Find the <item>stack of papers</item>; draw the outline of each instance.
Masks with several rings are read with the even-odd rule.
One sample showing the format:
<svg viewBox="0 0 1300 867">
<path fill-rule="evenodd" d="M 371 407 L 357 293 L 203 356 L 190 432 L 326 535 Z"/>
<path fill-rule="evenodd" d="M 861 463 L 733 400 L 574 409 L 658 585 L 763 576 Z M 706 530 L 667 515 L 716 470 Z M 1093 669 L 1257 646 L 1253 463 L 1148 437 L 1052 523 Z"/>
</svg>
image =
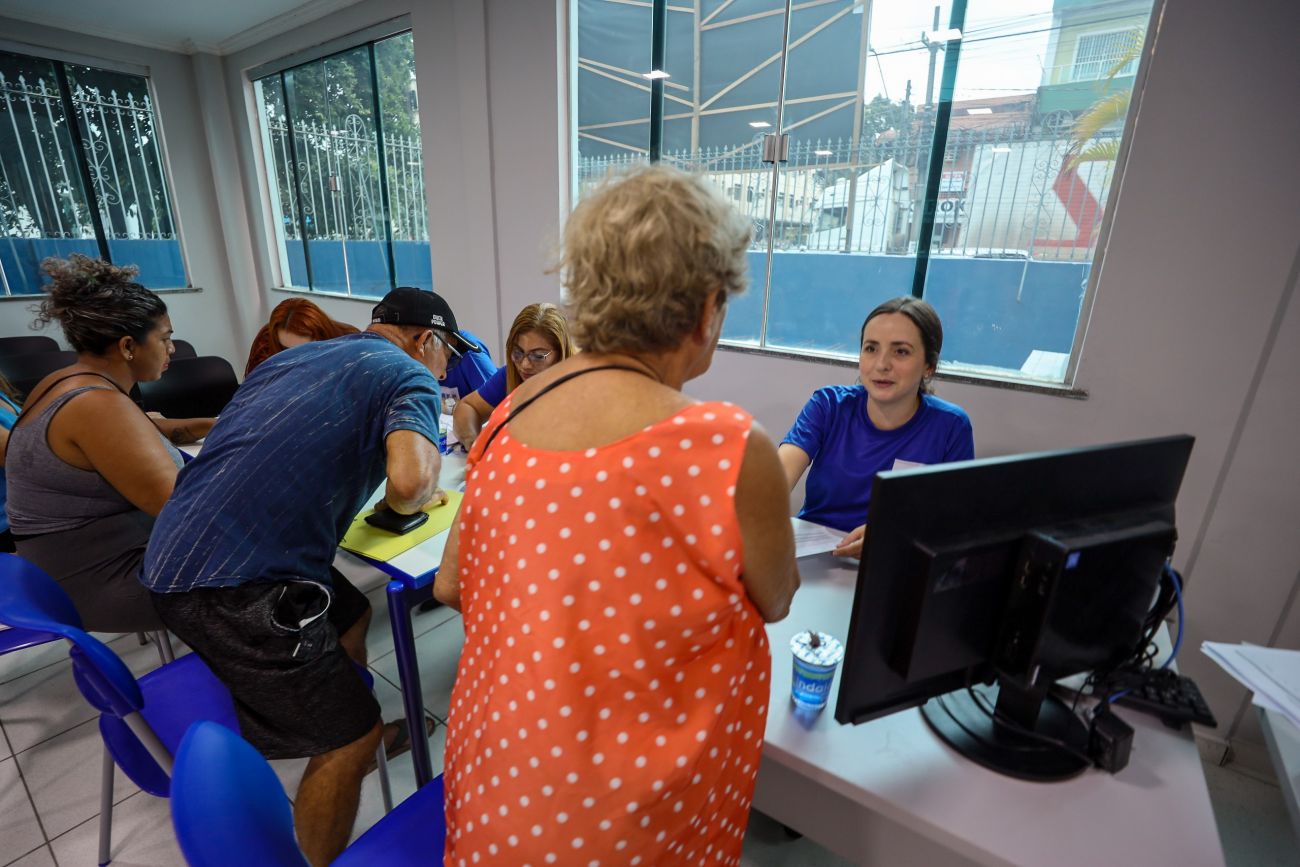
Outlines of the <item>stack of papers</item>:
<svg viewBox="0 0 1300 867">
<path fill-rule="evenodd" d="M 791 523 L 794 530 L 796 545 L 796 558 L 801 558 L 831 551 L 838 547 L 846 534 L 840 531 L 812 523 L 792 516 Z"/>
<path fill-rule="evenodd" d="M 1261 707 L 1280 713 L 1289 719 L 1292 724 L 1300 728 L 1300 650 L 1287 650 L 1244 644 L 1236 645 L 1203 641 L 1202 651 L 1239 682 L 1254 692 L 1253 703 Z"/>
</svg>

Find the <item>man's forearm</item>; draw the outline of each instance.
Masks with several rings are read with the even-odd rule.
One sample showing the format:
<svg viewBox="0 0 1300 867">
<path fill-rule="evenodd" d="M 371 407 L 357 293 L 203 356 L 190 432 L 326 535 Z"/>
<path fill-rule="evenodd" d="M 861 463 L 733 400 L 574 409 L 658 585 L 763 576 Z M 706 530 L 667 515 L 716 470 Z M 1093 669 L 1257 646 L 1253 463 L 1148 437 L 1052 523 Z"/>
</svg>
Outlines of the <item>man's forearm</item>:
<svg viewBox="0 0 1300 867">
<path fill-rule="evenodd" d="M 415 486 L 405 484 L 397 485 L 391 477 L 386 480 L 384 500 L 389 508 L 401 514 L 412 514 L 423 509 L 437 498 L 438 482 L 441 466 L 441 455 L 436 455 L 432 460 L 431 472 Z"/>
</svg>

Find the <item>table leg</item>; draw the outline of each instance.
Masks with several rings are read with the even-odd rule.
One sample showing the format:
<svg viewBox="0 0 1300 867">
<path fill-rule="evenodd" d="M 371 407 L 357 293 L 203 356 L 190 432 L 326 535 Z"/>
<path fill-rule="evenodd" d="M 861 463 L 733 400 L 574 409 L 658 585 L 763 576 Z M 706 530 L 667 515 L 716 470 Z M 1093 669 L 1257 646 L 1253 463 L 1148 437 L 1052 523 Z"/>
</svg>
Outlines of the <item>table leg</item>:
<svg viewBox="0 0 1300 867">
<path fill-rule="evenodd" d="M 433 780 L 432 765 L 424 721 L 426 717 L 424 708 L 411 618 L 412 596 L 421 594 L 410 592 L 401 581 L 391 581 L 387 586 L 388 608 L 404 708 L 411 735 L 411 755 L 416 777 L 417 787 L 423 787 Z"/>
</svg>

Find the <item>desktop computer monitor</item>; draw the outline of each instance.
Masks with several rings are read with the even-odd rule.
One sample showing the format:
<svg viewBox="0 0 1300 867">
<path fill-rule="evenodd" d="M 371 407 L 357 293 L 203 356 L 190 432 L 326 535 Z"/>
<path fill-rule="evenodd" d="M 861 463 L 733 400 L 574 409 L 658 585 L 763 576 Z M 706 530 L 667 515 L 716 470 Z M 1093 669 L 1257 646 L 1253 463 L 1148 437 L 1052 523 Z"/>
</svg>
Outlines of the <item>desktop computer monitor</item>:
<svg viewBox="0 0 1300 867">
<path fill-rule="evenodd" d="M 960 753 L 994 770 L 1029 780 L 1064 779 L 1086 769 L 1088 730 L 1070 708 L 1047 692 L 1056 680 L 1082 672 L 1113 668 L 1140 652 L 1148 617 L 1175 540 L 1174 505 L 1194 440 L 1189 435 L 1042 453 L 991 458 L 881 473 L 875 478 L 835 714 L 840 723 L 861 723 L 919 704 L 929 726 Z"/>
</svg>

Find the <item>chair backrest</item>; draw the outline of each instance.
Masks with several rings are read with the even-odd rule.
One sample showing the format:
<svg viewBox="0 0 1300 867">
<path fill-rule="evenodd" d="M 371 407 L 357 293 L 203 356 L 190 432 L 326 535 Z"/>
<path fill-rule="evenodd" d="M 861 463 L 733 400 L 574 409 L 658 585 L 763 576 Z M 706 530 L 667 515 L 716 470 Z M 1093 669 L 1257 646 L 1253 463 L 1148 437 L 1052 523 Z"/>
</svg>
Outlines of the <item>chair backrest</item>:
<svg viewBox="0 0 1300 867">
<path fill-rule="evenodd" d="M 16 355 L 0 355 L 0 370 L 19 393 L 25 398 L 31 391 L 46 375 L 76 362 L 76 353 L 71 351 L 43 351 Z"/>
<path fill-rule="evenodd" d="M 133 674 L 113 651 L 83 630 L 80 618 L 71 600 L 59 585 L 39 568 L 14 554 L 0 553 L 0 623 L 44 633 L 52 633 L 70 641 L 76 648 L 74 678 L 86 699 L 100 712 L 120 717 L 139 711 L 143 706 L 143 694 Z"/>
<path fill-rule="evenodd" d="M 199 356 L 193 345 L 187 341 L 180 339 L 174 339 L 173 343 L 175 351 L 172 356 L 172 360 L 181 359 L 195 358 Z"/>
<path fill-rule="evenodd" d="M 148 411 L 156 411 L 169 418 L 213 417 L 220 413 L 233 396 L 239 384 L 232 366 L 224 358 L 208 356 L 192 358 L 178 358 L 174 356 L 168 368 L 159 380 L 140 383 L 144 408 Z"/>
<path fill-rule="evenodd" d="M 223 867 L 230 864 L 271 864 L 304 867 L 308 864 L 296 842 L 290 805 L 278 778 L 264 758 L 240 736 L 216 722 L 204 721 L 193 724 L 185 735 L 176 754 L 172 780 L 171 803 L 173 826 L 182 851 L 190 867 Z"/>
<path fill-rule="evenodd" d="M 50 337 L 41 335 L 0 337 L 0 355 L 15 355 L 39 352 L 56 352 L 60 350 L 57 341 Z"/>
</svg>

